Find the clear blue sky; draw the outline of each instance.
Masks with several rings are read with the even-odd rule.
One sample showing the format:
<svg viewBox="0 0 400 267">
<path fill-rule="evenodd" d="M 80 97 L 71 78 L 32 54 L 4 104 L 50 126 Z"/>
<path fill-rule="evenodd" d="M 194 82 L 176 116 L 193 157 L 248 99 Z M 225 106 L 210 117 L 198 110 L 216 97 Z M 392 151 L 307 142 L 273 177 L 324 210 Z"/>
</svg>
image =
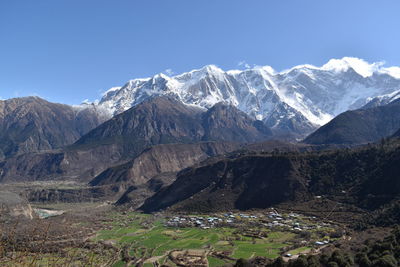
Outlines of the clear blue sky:
<svg viewBox="0 0 400 267">
<path fill-rule="evenodd" d="M 400 65 L 400 0 L 394 0 L 326 0 L 171 0 L 0 0 L 0 97 L 5 98 L 35 94 L 56 102 L 76 104 L 87 98 L 93 100 L 100 97 L 100 93 L 111 87 L 121 85 L 132 78 L 147 77 L 171 68 L 176 74 L 209 64 L 215 64 L 224 69 L 238 68 L 238 63 L 244 61 L 251 65 L 270 65 L 278 71 L 303 63 L 321 65 L 331 58 L 340 58 L 344 56 L 355 56 L 371 61 L 386 61 L 388 65 Z"/>
</svg>

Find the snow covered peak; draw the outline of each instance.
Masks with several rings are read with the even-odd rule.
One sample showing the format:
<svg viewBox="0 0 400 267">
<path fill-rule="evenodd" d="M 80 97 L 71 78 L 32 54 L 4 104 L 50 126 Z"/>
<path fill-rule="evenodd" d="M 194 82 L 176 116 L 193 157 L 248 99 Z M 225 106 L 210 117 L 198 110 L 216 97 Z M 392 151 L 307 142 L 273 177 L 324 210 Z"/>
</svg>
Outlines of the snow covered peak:
<svg viewBox="0 0 400 267">
<path fill-rule="evenodd" d="M 154 77 L 153 75 L 153 80 L 163 79 L 164 80 L 169 80 L 170 78 L 169 76 L 163 73 L 160 73 L 156 74 Z"/>
<path fill-rule="evenodd" d="M 271 66 L 265 65 L 267 66 L 257 66 L 253 69 L 258 69 L 268 73 L 271 75 L 275 75 L 277 73 Z"/>
<path fill-rule="evenodd" d="M 212 73 L 224 72 L 224 71 L 215 65 L 212 64 L 208 65 L 207 65 L 200 69 L 207 72 Z"/>
<path fill-rule="evenodd" d="M 366 61 L 365 60 L 353 57 L 344 57 L 341 59 L 332 59 L 327 63 L 320 68 L 323 70 L 341 72 L 346 71 L 351 68 L 359 74 L 365 78 L 368 77 L 372 76 L 375 72 L 379 71 L 382 66 L 383 66 L 384 62 L 379 62 L 371 63 L 371 64 Z"/>
<path fill-rule="evenodd" d="M 400 67 L 383 68 L 383 62 L 370 63 L 358 58 L 345 57 L 341 59 L 333 59 L 321 67 L 306 64 L 297 66 L 285 71 L 277 72 L 270 66 L 257 66 L 240 70 L 225 71 L 214 65 L 208 65 L 198 69 L 172 76 L 161 73 L 149 78 L 131 80 L 123 86 L 109 89 L 98 104 L 114 114 L 122 112 L 138 104 L 152 96 L 163 95 L 174 97 L 186 104 L 193 105 L 204 108 L 209 108 L 220 102 L 233 105 L 255 118 L 264 120 L 271 127 L 275 129 L 290 129 L 304 134 L 327 122 L 340 113 L 350 109 L 360 108 L 373 99 L 386 94 L 385 99 L 392 99 L 396 96 L 390 94 L 400 89 Z M 378 98 L 377 103 L 384 103 Z M 352 68 L 355 72 L 347 72 Z"/>
<path fill-rule="evenodd" d="M 103 93 L 102 94 L 103 97 L 109 94 L 117 91 L 121 89 L 121 87 L 113 87 L 109 89 Z"/>
<path fill-rule="evenodd" d="M 400 99 L 400 89 L 398 90 L 397 90 L 388 94 L 382 95 L 372 98 L 368 98 L 368 103 L 362 108 L 369 108 L 384 105 L 388 104 L 397 100 Z"/>
<path fill-rule="evenodd" d="M 321 69 L 313 65 L 309 64 L 301 64 L 303 65 L 298 65 L 291 68 L 282 71 L 278 74 L 285 75 L 292 72 L 292 71 L 297 70 L 316 70 Z"/>
<path fill-rule="evenodd" d="M 345 72 L 351 69 L 357 73 L 364 78 L 367 78 L 373 76 L 373 74 L 386 74 L 392 76 L 393 78 L 400 79 L 400 67 L 384 67 L 385 62 L 382 61 L 378 62 L 370 63 L 362 59 L 354 57 L 344 57 L 340 59 L 330 59 L 327 63 L 320 67 L 315 66 L 310 64 L 305 64 L 296 66 L 286 70 L 281 71 L 280 74 L 283 75 L 287 74 L 295 70 L 300 71 L 305 73 L 309 73 L 314 70 L 318 71 L 319 70 L 328 72 L 339 73 Z"/>
<path fill-rule="evenodd" d="M 210 64 L 212 65 L 207 65 L 202 67 L 202 68 L 191 70 L 191 71 L 180 74 L 173 77 L 174 78 L 186 77 L 198 74 L 202 75 L 211 74 L 211 75 L 216 74 L 218 75 L 226 72 L 224 71 L 215 65 Z"/>
</svg>

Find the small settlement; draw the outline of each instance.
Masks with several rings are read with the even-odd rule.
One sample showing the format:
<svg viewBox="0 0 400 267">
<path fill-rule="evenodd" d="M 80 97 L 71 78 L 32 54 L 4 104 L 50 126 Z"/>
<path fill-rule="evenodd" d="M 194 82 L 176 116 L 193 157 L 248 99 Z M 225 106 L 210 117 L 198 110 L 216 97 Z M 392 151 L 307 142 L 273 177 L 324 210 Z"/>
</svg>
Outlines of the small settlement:
<svg viewBox="0 0 400 267">
<path fill-rule="evenodd" d="M 164 226 L 181 228 L 188 227 L 196 227 L 204 229 L 209 229 L 215 227 L 231 227 L 236 228 L 244 225 L 257 227 L 264 227 L 274 229 L 279 228 L 282 230 L 290 230 L 299 231 L 316 229 L 324 227 L 330 227 L 331 224 L 322 222 L 318 223 L 315 217 L 310 217 L 294 213 L 284 214 L 280 214 L 276 211 L 272 209 L 271 211 L 264 213 L 255 213 L 251 214 L 245 213 L 232 213 L 234 212 L 220 214 L 216 214 L 212 216 L 188 215 L 177 215 L 172 217 L 168 217 Z"/>
</svg>

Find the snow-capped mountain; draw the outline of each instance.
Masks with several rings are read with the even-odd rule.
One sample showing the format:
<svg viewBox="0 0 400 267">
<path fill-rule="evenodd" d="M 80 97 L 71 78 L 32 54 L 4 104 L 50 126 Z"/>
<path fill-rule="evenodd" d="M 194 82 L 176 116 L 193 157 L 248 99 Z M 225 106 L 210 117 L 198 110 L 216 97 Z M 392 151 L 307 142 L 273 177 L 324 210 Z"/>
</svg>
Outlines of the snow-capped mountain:
<svg viewBox="0 0 400 267">
<path fill-rule="evenodd" d="M 391 93 L 367 99 L 370 101 L 362 108 L 370 108 L 385 105 L 390 103 L 398 99 L 400 99 L 400 89 Z"/>
<path fill-rule="evenodd" d="M 156 95 L 168 95 L 173 96 L 187 104 L 208 108 L 219 102 L 224 102 L 235 106 L 255 118 L 263 121 L 276 132 L 293 133 L 297 135 L 304 136 L 346 110 L 360 108 L 376 98 L 388 95 L 385 99 L 389 99 L 392 93 L 400 91 L 400 68 L 396 67 L 385 68 L 382 63 L 369 63 L 361 59 L 346 57 L 341 59 L 333 59 L 321 67 L 310 65 L 300 65 L 284 71 L 277 72 L 269 66 L 255 67 L 250 69 L 225 71 L 213 65 L 209 65 L 202 68 L 171 77 L 162 73 L 149 78 L 131 80 L 123 86 L 111 88 L 105 94 L 98 104 L 103 108 L 108 110 L 114 115 L 122 112 L 150 97 Z"/>
</svg>

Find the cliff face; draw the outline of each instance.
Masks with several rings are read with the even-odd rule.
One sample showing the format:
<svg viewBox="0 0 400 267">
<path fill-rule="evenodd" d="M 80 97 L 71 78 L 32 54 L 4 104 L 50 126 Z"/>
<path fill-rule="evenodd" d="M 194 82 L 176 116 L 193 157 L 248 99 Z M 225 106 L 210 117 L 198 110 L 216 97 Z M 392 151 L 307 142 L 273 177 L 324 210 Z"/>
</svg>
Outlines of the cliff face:
<svg viewBox="0 0 400 267">
<path fill-rule="evenodd" d="M 234 143 L 227 143 L 205 142 L 204 143 L 188 144 L 174 144 L 158 145 L 145 150 L 138 156 L 132 160 L 124 164 L 109 168 L 93 179 L 90 184 L 94 186 L 123 183 L 134 185 L 143 184 L 153 177 L 162 173 L 176 172 L 193 165 L 209 157 L 222 154 L 233 151 L 239 147 L 239 145 Z"/>
<path fill-rule="evenodd" d="M 175 180 L 177 172 L 195 164 L 210 157 L 227 153 L 237 149 L 240 145 L 236 143 L 229 143 L 203 142 L 205 143 L 187 144 L 174 144 L 158 145 L 147 149 L 137 157 L 130 161 L 124 164 L 109 168 L 93 179 L 90 184 L 94 186 L 101 186 L 114 188 L 114 196 L 119 196 L 118 205 L 128 205 L 131 207 L 138 207 L 147 198 L 151 196 L 161 188 L 167 186 Z"/>
</svg>

